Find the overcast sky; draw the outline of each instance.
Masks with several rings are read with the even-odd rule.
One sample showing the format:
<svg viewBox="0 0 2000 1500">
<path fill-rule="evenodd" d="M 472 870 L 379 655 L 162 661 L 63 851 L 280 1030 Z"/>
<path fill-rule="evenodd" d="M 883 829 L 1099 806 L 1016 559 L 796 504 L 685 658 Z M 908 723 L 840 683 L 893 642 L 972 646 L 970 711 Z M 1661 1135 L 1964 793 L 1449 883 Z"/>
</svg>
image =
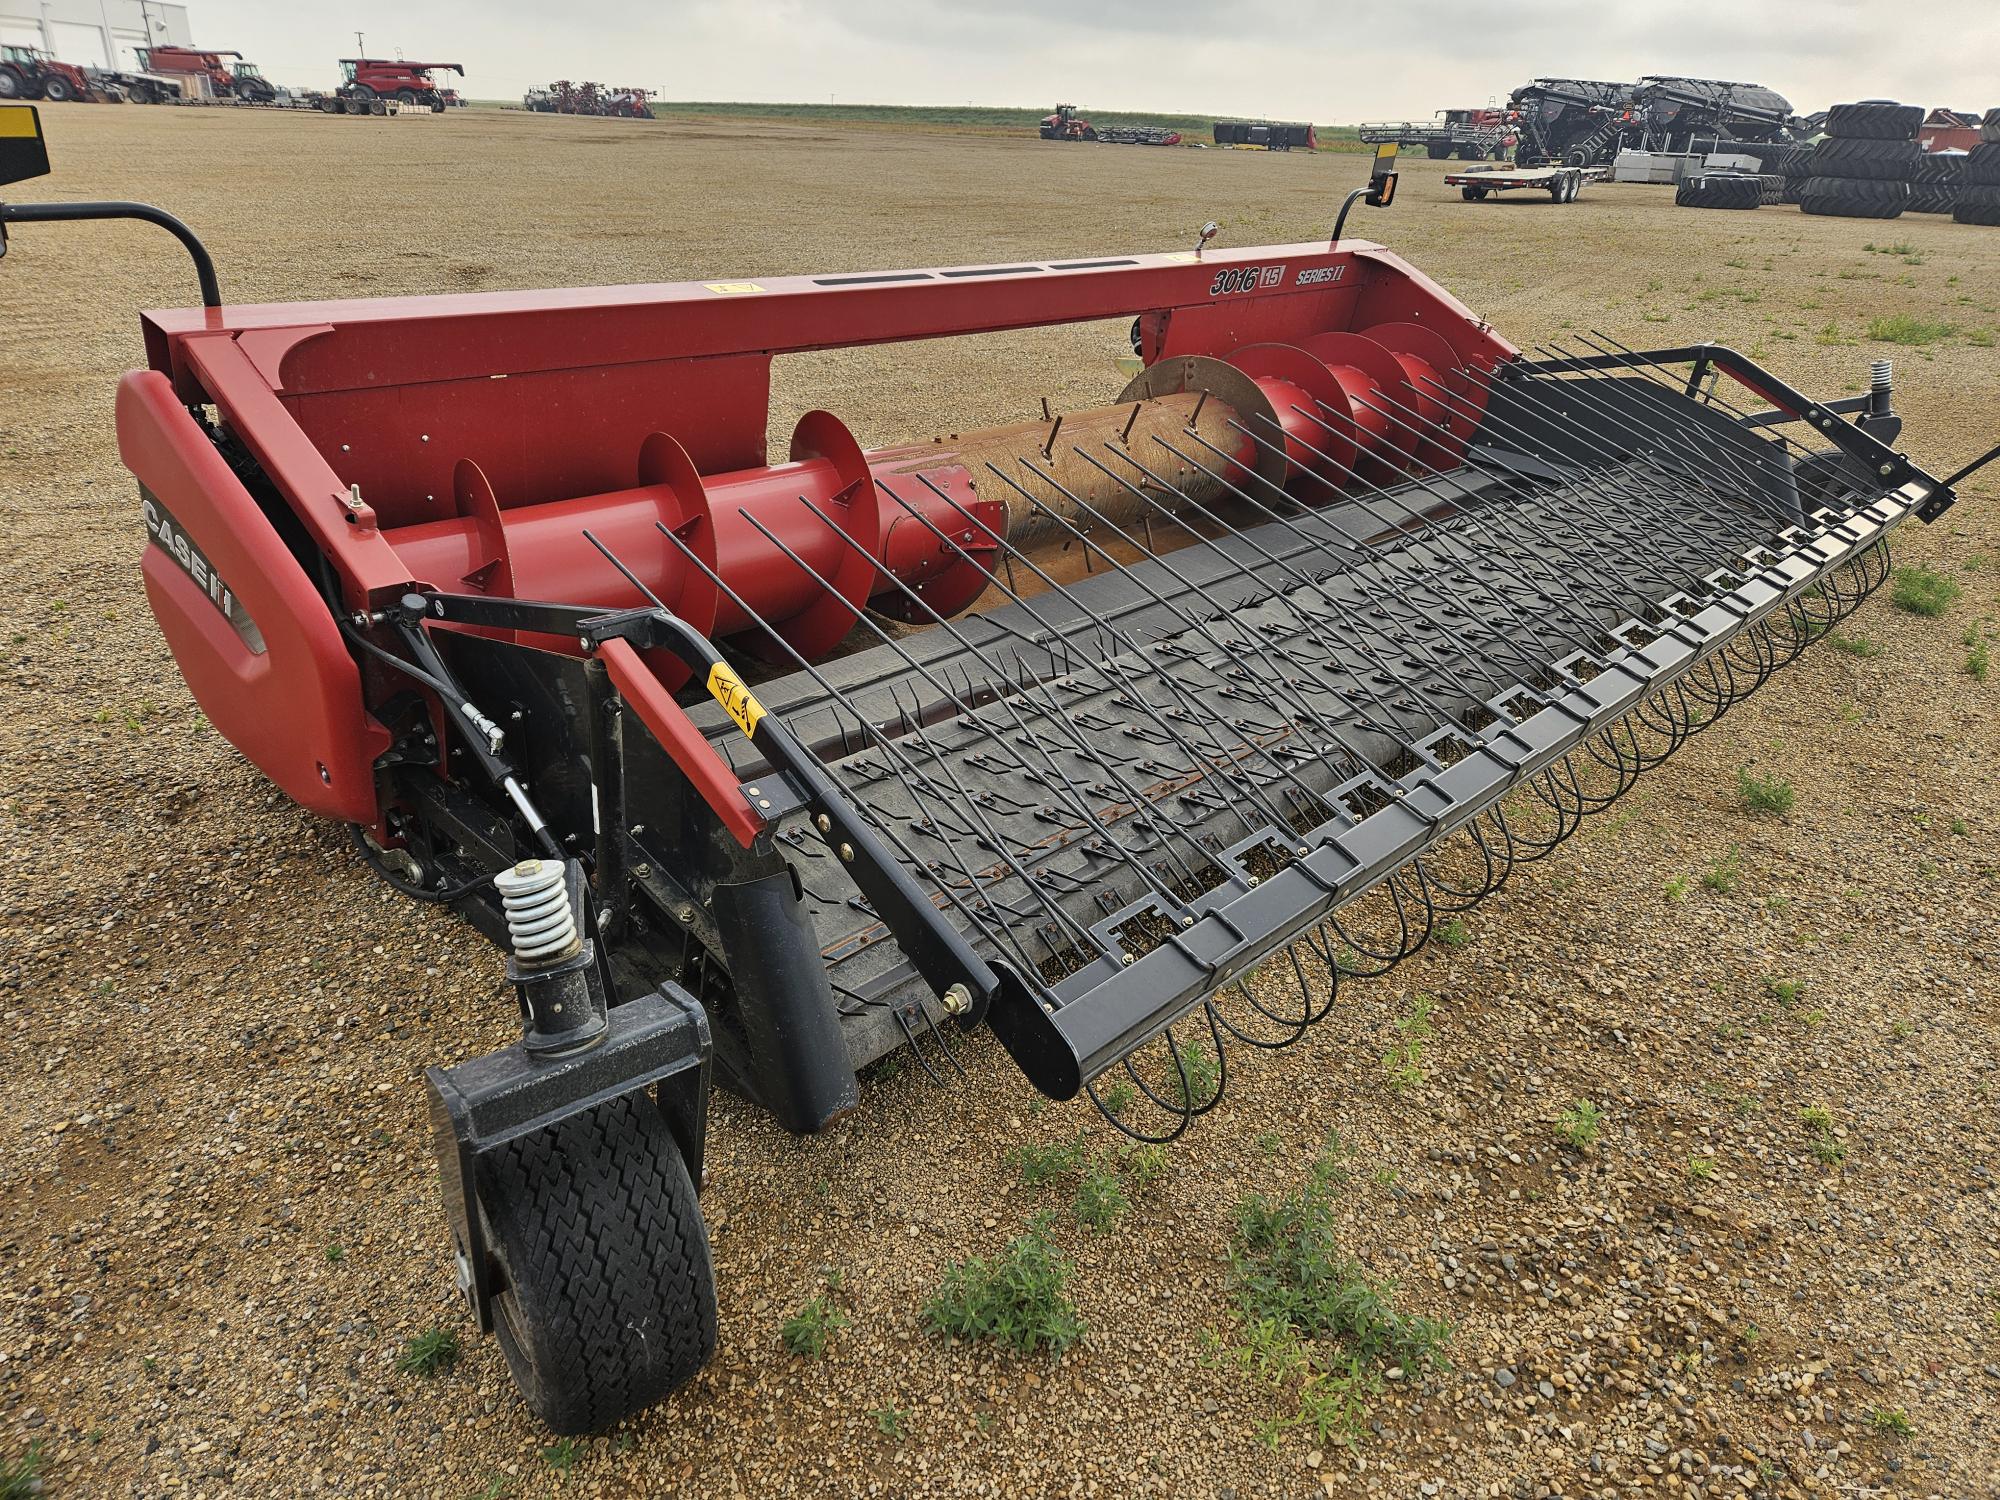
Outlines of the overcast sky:
<svg viewBox="0 0 2000 1500">
<path fill-rule="evenodd" d="M 339 7 L 252 0 L 187 0 L 198 45 L 239 49 L 279 83 L 327 88 L 361 28 L 369 55 L 464 62 L 468 97 L 506 98 L 560 77 L 656 88 L 668 99 L 1051 106 L 1060 99 L 1087 107 L 1298 118 L 1326 124 L 1428 114 L 1440 107 L 1483 103 L 1538 75 L 1630 80 L 1647 73 L 1673 73 L 1765 83 L 1805 112 L 1848 98 L 1881 97 L 1962 108 L 2000 105 L 2000 0 L 1643 0 L 1417 0 L 1364 6 L 1299 0 L 644 0 L 345 0 Z"/>
</svg>

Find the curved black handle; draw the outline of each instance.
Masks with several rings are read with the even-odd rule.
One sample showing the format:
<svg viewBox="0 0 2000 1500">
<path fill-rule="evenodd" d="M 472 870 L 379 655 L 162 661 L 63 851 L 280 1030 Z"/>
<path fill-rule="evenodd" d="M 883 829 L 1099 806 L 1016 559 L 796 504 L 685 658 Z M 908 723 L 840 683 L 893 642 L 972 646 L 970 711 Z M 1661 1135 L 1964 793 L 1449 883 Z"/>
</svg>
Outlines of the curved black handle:
<svg viewBox="0 0 2000 1500">
<path fill-rule="evenodd" d="M 133 219 L 157 225 L 175 236 L 189 252 L 199 280 L 203 307 L 216 308 L 222 305 L 214 264 L 207 248 L 187 225 L 174 216 L 148 204 L 117 201 L 82 201 L 76 202 L 28 204 L 0 204 L 0 238 L 4 238 L 4 226 L 9 223 Z"/>
</svg>

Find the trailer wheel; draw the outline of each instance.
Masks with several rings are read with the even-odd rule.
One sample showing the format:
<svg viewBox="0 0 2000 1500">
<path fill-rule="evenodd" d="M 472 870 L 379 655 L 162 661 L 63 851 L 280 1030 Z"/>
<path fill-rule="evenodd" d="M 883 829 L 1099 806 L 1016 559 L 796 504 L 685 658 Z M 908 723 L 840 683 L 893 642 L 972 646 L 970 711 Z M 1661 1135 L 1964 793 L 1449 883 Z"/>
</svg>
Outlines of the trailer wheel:
<svg viewBox="0 0 2000 1500">
<path fill-rule="evenodd" d="M 528 1404 L 553 1430 L 570 1434 L 599 1431 L 659 1400 L 697 1374 L 716 1345 L 716 1305 L 708 1242 L 695 1192 L 673 1134 L 649 1097 L 627 1095 L 568 1118 L 496 1152 L 482 1162 L 477 1195 L 505 1287 L 494 1298 L 495 1328 L 511 1371 Z"/>
<path fill-rule="evenodd" d="M 1461 188 L 1462 198 L 1468 201 L 1480 201 L 1486 198 L 1489 191 L 1483 187 L 1468 185 Z"/>
</svg>

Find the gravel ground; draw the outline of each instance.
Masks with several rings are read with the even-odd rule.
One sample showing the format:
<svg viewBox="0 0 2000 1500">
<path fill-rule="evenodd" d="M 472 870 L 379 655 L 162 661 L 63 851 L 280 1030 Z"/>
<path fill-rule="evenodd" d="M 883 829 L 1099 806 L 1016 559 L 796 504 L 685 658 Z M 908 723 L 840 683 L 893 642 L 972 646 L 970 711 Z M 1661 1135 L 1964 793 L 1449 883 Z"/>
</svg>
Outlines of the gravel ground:
<svg viewBox="0 0 2000 1500">
<path fill-rule="evenodd" d="M 196 715 L 142 602 L 137 509 L 111 434 L 114 376 L 140 359 L 133 309 L 189 299 L 189 270 L 152 229 L 25 227 L 0 273 L 0 608 L 7 706 L 0 734 L 0 1056 L 10 1128 L 0 1136 L 0 1460 L 37 1445 L 49 1494 L 1491 1496 L 2000 1494 L 2000 1135 L 1993 1108 L 2000 1020 L 2000 686 L 1968 675 L 1963 631 L 1995 616 L 2000 524 L 1990 475 L 1938 527 L 1909 530 L 1901 554 L 1950 573 L 1964 596 L 1939 620 L 1871 602 L 1847 628 L 1879 654 L 1818 649 L 1467 920 L 1466 941 L 1343 994 L 1340 1012 L 1292 1054 L 1243 1061 L 1227 1097 L 1108 1236 L 1073 1223 L 1065 1186 L 1024 1186 L 1010 1153 L 1104 1126 L 1070 1107 L 1040 1107 L 992 1044 L 966 1047 L 969 1079 L 946 1091 L 908 1067 L 868 1081 L 860 1111 L 827 1138 L 793 1141 L 731 1099 L 717 1105 L 707 1195 L 723 1306 L 720 1356 L 680 1398 L 561 1460 L 453 1299 L 427 1141 L 420 1071 L 507 1041 L 511 1011 L 490 952 L 463 927 L 383 891 L 332 830 L 289 808 Z M 1055 147 L 1031 140 L 468 114 L 384 122 L 226 112 L 54 107 L 50 196 L 144 197 L 181 213 L 210 239 L 229 295 L 245 300 L 768 274 L 1178 247 L 1210 216 L 1233 245 L 1322 235 L 1359 158 Z M 1916 216 L 1891 224 L 1674 210 L 1662 189 L 1594 186 L 1578 204 L 1463 203 L 1418 161 L 1393 212 L 1359 219 L 1524 345 L 1593 326 L 1633 344 L 1725 339 L 1822 395 L 1859 389 L 1869 356 L 1897 353 L 1910 451 L 1941 473 L 1995 440 L 2000 234 Z M 1206 1352 L 1237 1337 L 1225 1254 L 1236 1200 L 1297 1185 L 1331 1126 L 1353 1152 L 1337 1209 L 1343 1242 L 1415 1309 L 1452 1322 L 1449 1371 L 1388 1381 L 1356 1446 L 1258 1439 L 1279 1398 Z M 1123 329 L 1100 326 L 784 362 L 773 427 L 825 403 L 877 442 L 1105 398 Z M 995 1250 L 1037 1210 L 1053 1209 L 1088 1337 L 1055 1362 L 943 1345 L 920 1331 L 917 1309 L 952 1259 Z M 777 1325 L 818 1287 L 835 1267 L 850 1324 L 816 1363 L 781 1352 Z M 1396 1090 L 1381 1059 L 1417 991 L 1436 997 L 1421 1082 Z M 395 1371 L 404 1340 L 439 1323 L 464 1337 L 457 1365 L 432 1379 Z M 1796 786 L 1789 818 L 1749 818 L 1735 795 L 1739 766 Z M 1870 319 L 1899 312 L 1956 326 L 1919 350 L 1869 343 Z M 1582 1152 L 1557 1139 L 1558 1114 L 1578 1096 L 1602 1108 L 1601 1138 Z M 1823 1163 L 1802 1110 L 1824 1106 L 1845 1160 Z M 1738 883 L 1720 892 L 1699 878 L 1734 850 Z"/>
</svg>

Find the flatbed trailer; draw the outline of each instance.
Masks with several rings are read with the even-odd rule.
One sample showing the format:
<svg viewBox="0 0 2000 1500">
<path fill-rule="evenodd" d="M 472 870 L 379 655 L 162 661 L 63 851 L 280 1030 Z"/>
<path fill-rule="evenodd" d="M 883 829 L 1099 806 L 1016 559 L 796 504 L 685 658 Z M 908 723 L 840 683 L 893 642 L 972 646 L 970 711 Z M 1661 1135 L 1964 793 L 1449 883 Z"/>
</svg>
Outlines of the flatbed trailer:
<svg viewBox="0 0 2000 1500">
<path fill-rule="evenodd" d="M 1586 183 L 1603 179 L 1608 175 L 1608 169 L 1600 166 L 1556 166 L 1531 167 L 1497 166 L 1448 173 L 1443 181 L 1449 186 L 1458 186 L 1466 201 L 1479 201 L 1491 195 L 1510 190 L 1534 190 L 1546 192 L 1557 205 L 1574 201 Z"/>
</svg>

